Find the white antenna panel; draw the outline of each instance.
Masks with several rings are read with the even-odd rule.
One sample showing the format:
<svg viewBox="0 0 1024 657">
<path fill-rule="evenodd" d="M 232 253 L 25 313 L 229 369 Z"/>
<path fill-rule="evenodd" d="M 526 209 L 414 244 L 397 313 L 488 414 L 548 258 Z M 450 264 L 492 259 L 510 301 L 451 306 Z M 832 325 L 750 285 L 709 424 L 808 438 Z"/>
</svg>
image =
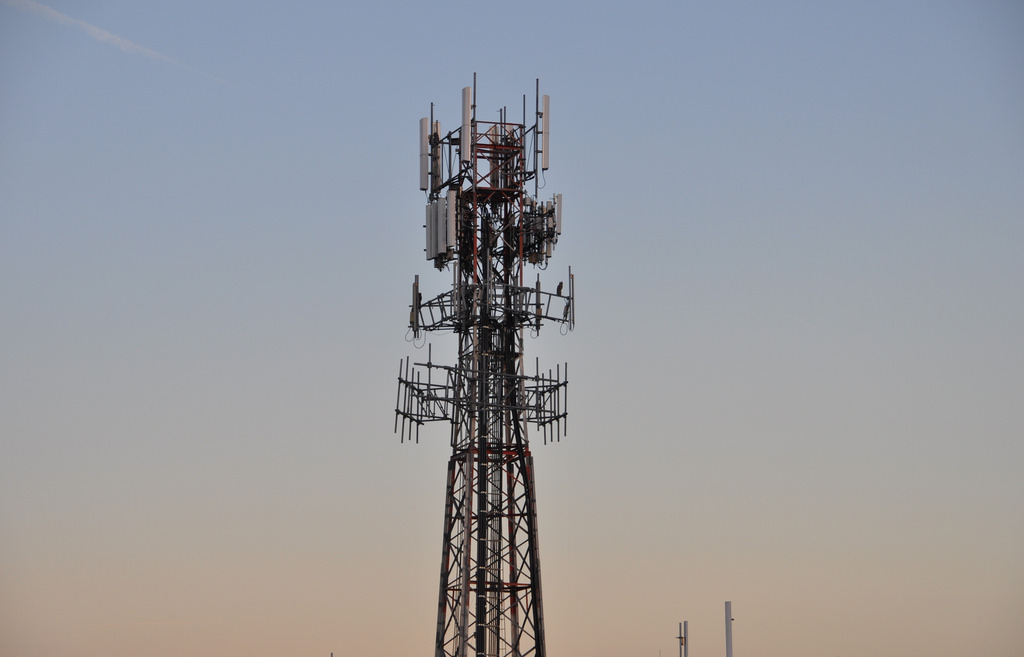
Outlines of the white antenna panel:
<svg viewBox="0 0 1024 657">
<path fill-rule="evenodd" d="M 425 117 L 420 119 L 420 189 L 425 192 L 429 186 L 429 162 L 430 158 L 429 137 L 429 118 Z"/>
<path fill-rule="evenodd" d="M 555 203 L 555 226 L 556 234 L 560 235 L 562 231 L 562 196 L 560 193 L 554 195 Z"/>
<path fill-rule="evenodd" d="M 550 100 L 549 95 L 544 95 L 542 105 L 542 169 L 546 171 L 549 167 L 549 145 L 550 123 Z"/>
<path fill-rule="evenodd" d="M 426 204 L 425 222 L 426 244 L 426 256 L 428 260 L 435 258 L 437 254 L 435 249 L 434 228 L 434 221 L 433 202 Z"/>
<path fill-rule="evenodd" d="M 457 208 L 457 192 L 453 189 L 449 189 L 447 194 L 446 211 L 446 226 L 447 226 L 445 250 L 455 248 L 456 244 Z"/>
<path fill-rule="evenodd" d="M 443 223 L 445 212 L 445 199 L 441 198 L 433 202 L 434 243 L 435 253 L 442 256 L 446 250 L 445 241 L 445 228 Z"/>
<path fill-rule="evenodd" d="M 472 132 L 472 87 L 465 87 L 462 91 L 462 129 L 460 137 L 460 146 L 461 160 L 464 162 L 469 162 L 471 158 Z"/>
</svg>

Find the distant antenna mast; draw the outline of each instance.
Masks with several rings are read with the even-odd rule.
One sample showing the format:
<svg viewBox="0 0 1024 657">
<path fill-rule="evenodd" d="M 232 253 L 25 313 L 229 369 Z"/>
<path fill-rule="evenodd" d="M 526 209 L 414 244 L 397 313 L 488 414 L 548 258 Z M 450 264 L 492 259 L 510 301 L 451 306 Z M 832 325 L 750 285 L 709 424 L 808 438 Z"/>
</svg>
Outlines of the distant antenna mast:
<svg viewBox="0 0 1024 657">
<path fill-rule="evenodd" d="M 726 657 L 733 657 L 732 644 L 732 625 L 733 619 L 732 614 L 731 601 L 725 601 L 725 627 L 726 649 Z"/>
<path fill-rule="evenodd" d="M 688 629 L 688 621 L 682 621 L 679 626 L 679 632 L 678 639 L 680 643 L 679 653 L 679 657 L 688 657 L 688 643 L 687 639 Z"/>
<path fill-rule="evenodd" d="M 524 331 L 539 332 L 543 323 L 556 323 L 571 331 L 575 322 L 573 271 L 552 291 L 543 289 L 539 275 L 535 283 L 525 281 L 525 269 L 531 265 L 545 269 L 561 232 L 561 194 L 541 202 L 537 197 L 537 179 L 549 161 L 549 96 L 537 97 L 533 124 L 523 123 L 509 122 L 507 109 L 500 110 L 497 122 L 478 119 L 475 84 L 462 90 L 461 127 L 444 134 L 432 116 L 420 120 L 420 188 L 428 193 L 425 214 L 426 256 L 437 269 L 452 269 L 452 288 L 425 302 L 415 277 L 409 325 L 415 339 L 425 331 L 451 331 L 458 337 L 458 357 L 454 366 L 433 363 L 428 349 L 427 362 L 400 362 L 395 428 L 402 438 L 419 439 L 419 428 L 428 421 L 450 422 L 452 453 L 448 467 L 435 648 L 435 657 L 546 657 L 533 462 L 528 443 L 528 424 L 536 427 L 544 442 L 561 439 L 566 419 L 567 366 L 542 372 L 537 362 L 529 374 L 524 357 Z M 526 192 L 532 180 L 534 194 Z"/>
</svg>

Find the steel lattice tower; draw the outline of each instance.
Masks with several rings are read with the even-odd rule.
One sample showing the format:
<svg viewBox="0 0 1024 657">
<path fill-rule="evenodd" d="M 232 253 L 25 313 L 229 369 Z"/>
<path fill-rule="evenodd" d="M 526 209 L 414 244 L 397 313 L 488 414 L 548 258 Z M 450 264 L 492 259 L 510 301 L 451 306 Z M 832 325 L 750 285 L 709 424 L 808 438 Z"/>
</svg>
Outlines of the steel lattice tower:
<svg viewBox="0 0 1024 657">
<path fill-rule="evenodd" d="M 567 367 L 527 373 L 523 355 L 524 331 L 538 332 L 544 322 L 555 322 L 570 331 L 575 321 L 572 269 L 554 292 L 542 290 L 539 273 L 534 284 L 524 282 L 527 265 L 545 269 L 561 230 L 561 198 L 538 202 L 539 179 L 548 165 L 549 97 L 536 97 L 532 124 L 528 126 L 525 95 L 521 123 L 509 121 L 507 108 L 499 110 L 497 122 L 476 120 L 475 86 L 463 89 L 462 125 L 444 134 L 433 116 L 420 120 L 420 187 L 428 196 L 426 215 L 426 256 L 439 269 L 452 269 L 452 289 L 424 302 L 415 278 L 409 325 L 415 340 L 426 331 L 452 331 L 458 338 L 458 358 L 453 366 L 427 362 L 410 365 L 408 357 L 400 366 L 396 426 L 403 440 L 419 436 L 419 427 L 430 421 L 450 422 L 452 454 L 448 466 L 435 649 L 435 657 L 545 657 L 545 645 L 533 462 L 526 427 L 534 424 L 544 441 L 560 439 L 565 423 Z"/>
</svg>

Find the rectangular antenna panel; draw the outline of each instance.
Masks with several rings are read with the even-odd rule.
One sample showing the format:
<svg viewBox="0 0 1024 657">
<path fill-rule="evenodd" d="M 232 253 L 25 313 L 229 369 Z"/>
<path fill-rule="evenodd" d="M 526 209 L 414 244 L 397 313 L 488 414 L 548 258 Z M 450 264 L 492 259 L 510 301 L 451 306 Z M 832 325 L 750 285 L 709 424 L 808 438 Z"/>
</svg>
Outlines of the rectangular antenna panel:
<svg viewBox="0 0 1024 657">
<path fill-rule="evenodd" d="M 434 235 L 435 253 L 438 255 L 443 255 L 446 249 L 445 240 L 445 236 L 446 230 L 444 225 L 445 215 L 444 205 L 446 200 L 442 198 L 433 202 L 434 222 Z"/>
<path fill-rule="evenodd" d="M 456 245 L 457 207 L 457 191 L 449 188 L 446 201 L 446 241 L 445 250 L 454 249 Z"/>
<path fill-rule="evenodd" d="M 426 246 L 426 256 L 429 261 L 436 257 L 434 233 L 434 212 L 433 208 L 434 204 L 431 202 L 426 205 L 425 220 Z"/>
<path fill-rule="evenodd" d="M 430 147 L 429 149 L 429 118 L 425 117 L 420 119 L 420 189 L 425 192 L 429 186 Z"/>
<path fill-rule="evenodd" d="M 560 193 L 554 195 L 555 203 L 555 226 L 556 234 L 560 235 L 562 231 L 562 196 Z"/>
<path fill-rule="evenodd" d="M 462 128 L 460 138 L 460 146 L 461 160 L 468 163 L 471 159 L 472 139 L 472 128 L 471 124 L 472 116 L 472 87 L 465 87 L 462 91 Z"/>
</svg>

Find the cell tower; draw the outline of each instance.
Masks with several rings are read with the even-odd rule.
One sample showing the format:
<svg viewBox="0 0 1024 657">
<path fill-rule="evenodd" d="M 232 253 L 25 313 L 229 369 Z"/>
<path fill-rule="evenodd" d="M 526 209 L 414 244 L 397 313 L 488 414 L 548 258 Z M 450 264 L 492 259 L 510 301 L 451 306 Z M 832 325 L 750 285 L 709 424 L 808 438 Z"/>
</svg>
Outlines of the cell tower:
<svg viewBox="0 0 1024 657">
<path fill-rule="evenodd" d="M 400 365 L 395 427 L 403 440 L 419 437 L 419 428 L 428 421 L 450 422 L 452 454 L 448 466 L 435 648 L 435 657 L 542 657 L 546 656 L 533 463 L 526 426 L 533 424 L 545 442 L 561 439 L 566 419 L 567 366 L 542 372 L 537 361 L 529 374 L 523 352 L 525 331 L 538 332 L 544 322 L 556 322 L 565 333 L 574 326 L 574 282 L 572 272 L 551 291 L 542 289 L 539 272 L 535 284 L 525 281 L 527 265 L 545 269 L 561 231 L 561 197 L 538 201 L 541 178 L 549 163 L 549 97 L 540 95 L 538 81 L 532 125 L 528 125 L 525 95 L 521 123 L 510 121 L 507 107 L 497 112 L 497 121 L 477 120 L 475 75 L 473 86 L 462 89 L 462 125 L 445 134 L 432 114 L 420 121 L 420 189 L 426 192 L 426 256 L 438 270 L 452 270 L 452 288 L 424 302 L 415 276 L 409 324 L 414 340 L 431 331 L 452 331 L 458 338 L 458 357 L 454 366 L 432 363 L 429 347 L 427 361 L 410 365 L 408 357 Z"/>
</svg>

